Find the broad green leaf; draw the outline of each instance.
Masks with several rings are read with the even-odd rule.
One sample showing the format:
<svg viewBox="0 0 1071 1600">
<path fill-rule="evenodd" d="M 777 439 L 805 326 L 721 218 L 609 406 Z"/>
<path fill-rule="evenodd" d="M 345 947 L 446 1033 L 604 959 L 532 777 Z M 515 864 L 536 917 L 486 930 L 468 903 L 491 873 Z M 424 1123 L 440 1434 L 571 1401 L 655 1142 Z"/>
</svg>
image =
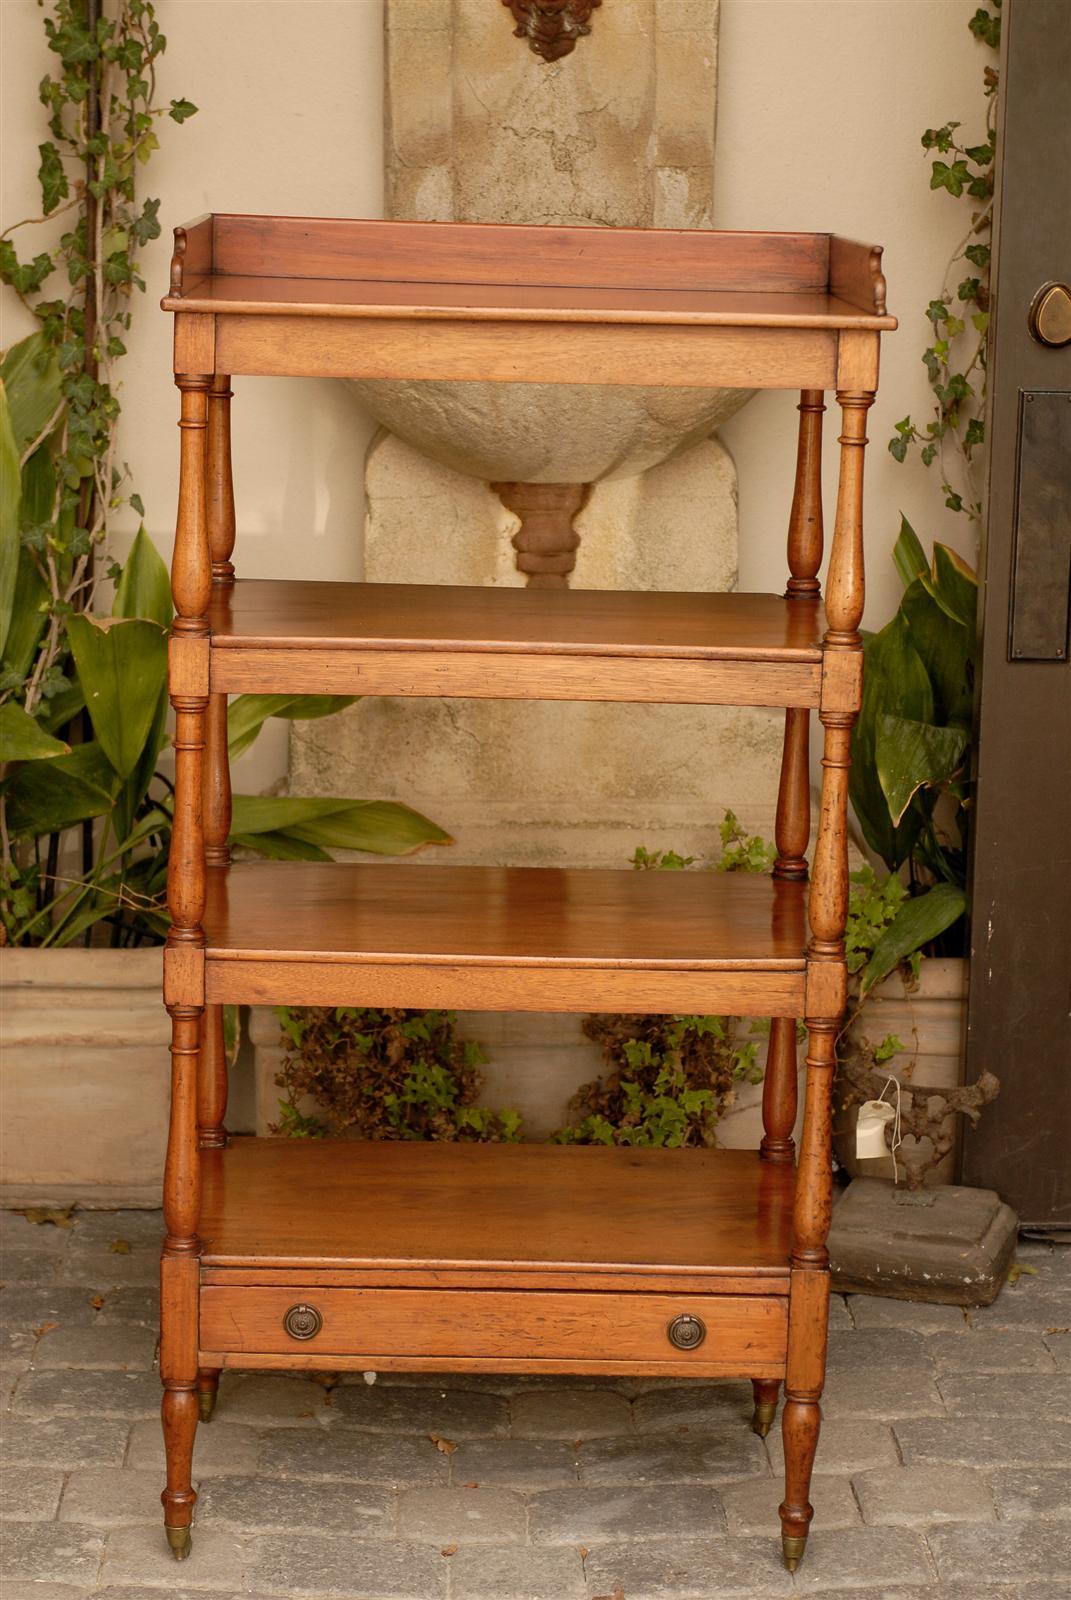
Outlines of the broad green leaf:
<svg viewBox="0 0 1071 1600">
<path fill-rule="evenodd" d="M 70 745 L 52 737 L 20 704 L 10 701 L 0 707 L 0 761 L 48 760 L 70 753 Z"/>
<path fill-rule="evenodd" d="M 16 767 L 4 784 L 9 831 L 15 837 L 33 837 L 59 831 L 112 810 L 120 782 L 100 745 L 94 741 L 73 748 L 69 754 L 44 761 L 31 761 Z"/>
<path fill-rule="evenodd" d="M 331 715 L 354 703 L 357 697 L 302 695 L 259 695 L 250 694 L 237 697 L 228 707 L 228 753 L 232 761 L 252 745 L 268 717 L 278 717 L 290 720 L 312 720 Z"/>
<path fill-rule="evenodd" d="M 115 595 L 112 611 L 113 617 L 150 619 L 165 628 L 170 626 L 173 612 L 168 569 L 142 525 L 139 530 L 125 562 Z"/>
<path fill-rule="evenodd" d="M 878 778 L 894 824 L 900 823 L 914 794 L 921 788 L 935 786 L 948 780 L 960 766 L 968 737 L 965 729 L 919 722 L 885 714 L 879 720 L 875 743 L 875 761 Z"/>
<path fill-rule="evenodd" d="M 266 831 L 253 834 L 239 834 L 232 832 L 229 841 L 231 845 L 247 848 L 269 859 L 278 860 L 304 860 L 329 861 L 333 859 L 328 852 L 319 847 L 291 837 L 283 831 Z"/>
<path fill-rule="evenodd" d="M 22 470 L 20 517 L 20 527 L 26 529 L 52 521 L 55 506 L 56 474 L 49 442 L 47 440 L 38 447 L 24 464 Z"/>
<path fill-rule="evenodd" d="M 271 849 L 280 851 L 302 845 L 316 848 L 320 852 L 343 849 L 395 855 L 408 854 L 428 844 L 451 844 L 451 837 L 430 820 L 405 805 L 393 802 L 311 797 L 235 796 L 232 803 L 231 840 L 258 849 L 257 836 L 286 836 L 270 840 Z M 322 855 L 296 855 L 298 859 L 322 859 Z"/>
<path fill-rule="evenodd" d="M 286 830 L 290 837 L 328 849 L 343 849 L 398 856 L 410 854 L 429 844 L 449 844 L 454 841 L 447 833 L 420 813 L 403 804 L 384 801 L 352 802 L 346 810 L 321 819 L 292 826 Z"/>
<path fill-rule="evenodd" d="M 3 658 L 5 668 L 21 679 L 25 679 L 30 671 L 37 645 L 46 626 L 47 618 L 42 606 L 48 595 L 48 588 L 29 550 L 24 547 L 20 549 L 15 583 L 11 618 Z"/>
<path fill-rule="evenodd" d="M 971 724 L 973 709 L 973 663 L 975 644 L 975 631 L 952 619 L 934 598 L 928 586 L 920 579 L 911 584 L 901 601 L 901 613 L 908 621 L 911 639 L 929 674 L 934 696 L 933 719 L 940 724 L 954 723 L 965 727 Z"/>
<path fill-rule="evenodd" d="M 907 859 L 923 819 L 912 809 L 899 826 L 894 825 L 876 771 L 876 742 L 880 717 L 889 714 L 929 723 L 933 719 L 934 701 L 929 675 L 912 641 L 906 617 L 899 614 L 877 634 L 866 639 L 862 707 L 852 734 L 852 762 L 849 781 L 851 801 L 868 845 L 881 856 L 891 871 Z"/>
<path fill-rule="evenodd" d="M 0 656 L 4 651 L 12 617 L 21 546 L 19 520 L 21 489 L 21 473 L 18 449 L 5 385 L 0 381 Z"/>
<path fill-rule="evenodd" d="M 953 925 L 966 910 L 966 897 L 962 889 L 943 882 L 904 902 L 895 919 L 881 936 L 860 976 L 860 990 L 864 994 L 890 974 L 900 962 L 918 951 Z"/>
<path fill-rule="evenodd" d="M 76 682 L 56 695 L 43 702 L 39 715 L 39 719 L 49 732 L 55 733 L 66 726 L 83 709 L 85 702 L 82 686 Z"/>
<path fill-rule="evenodd" d="M 921 542 L 906 517 L 901 514 L 901 529 L 893 550 L 893 559 L 905 589 L 915 580 L 928 572 L 929 568 Z"/>
<path fill-rule="evenodd" d="M 60 405 L 62 376 L 54 354 L 39 331 L 20 341 L 9 349 L 0 365 L 0 377 L 6 390 L 10 409 L 12 433 L 20 457 L 30 442 L 39 436 Z"/>
<path fill-rule="evenodd" d="M 976 573 L 953 549 L 935 542 L 932 567 L 925 581 L 929 592 L 950 618 L 964 626 L 973 634 L 976 625 L 978 586 Z"/>
<path fill-rule="evenodd" d="M 142 619 L 97 619 L 85 614 L 68 618 L 68 636 L 95 735 L 120 778 L 128 779 L 144 755 L 146 745 L 157 717 L 160 698 L 166 679 L 166 634 L 158 624 Z"/>
</svg>

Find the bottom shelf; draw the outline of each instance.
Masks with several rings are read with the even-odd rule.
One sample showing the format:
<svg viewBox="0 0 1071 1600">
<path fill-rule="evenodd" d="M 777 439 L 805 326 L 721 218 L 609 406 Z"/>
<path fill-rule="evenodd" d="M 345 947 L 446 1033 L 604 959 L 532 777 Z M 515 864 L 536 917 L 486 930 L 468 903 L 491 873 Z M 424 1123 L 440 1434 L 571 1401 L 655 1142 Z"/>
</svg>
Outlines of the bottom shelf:
<svg viewBox="0 0 1071 1600">
<path fill-rule="evenodd" d="M 405 1143 L 301 1142 L 241 1139 L 222 1151 L 205 1152 L 200 1304 L 201 1365 L 214 1366 L 650 1373 L 763 1377 L 784 1372 L 794 1169 L 761 1162 L 754 1152 Z"/>
</svg>

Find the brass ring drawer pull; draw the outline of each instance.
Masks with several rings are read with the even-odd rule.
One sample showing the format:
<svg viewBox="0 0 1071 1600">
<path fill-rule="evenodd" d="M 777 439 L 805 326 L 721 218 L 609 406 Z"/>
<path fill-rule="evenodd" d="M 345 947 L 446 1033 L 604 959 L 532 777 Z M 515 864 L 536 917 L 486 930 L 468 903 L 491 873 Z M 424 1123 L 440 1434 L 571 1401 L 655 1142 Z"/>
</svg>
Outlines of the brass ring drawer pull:
<svg viewBox="0 0 1071 1600">
<path fill-rule="evenodd" d="M 322 1314 L 314 1307 L 303 1302 L 291 1307 L 283 1317 L 283 1325 L 286 1332 L 293 1338 L 299 1340 L 308 1340 L 314 1338 L 321 1330 L 323 1323 Z"/>
<path fill-rule="evenodd" d="M 698 1348 L 706 1338 L 706 1327 L 701 1318 L 691 1314 L 680 1314 L 668 1324 L 667 1334 L 670 1341 L 676 1348 L 689 1351 Z"/>
</svg>

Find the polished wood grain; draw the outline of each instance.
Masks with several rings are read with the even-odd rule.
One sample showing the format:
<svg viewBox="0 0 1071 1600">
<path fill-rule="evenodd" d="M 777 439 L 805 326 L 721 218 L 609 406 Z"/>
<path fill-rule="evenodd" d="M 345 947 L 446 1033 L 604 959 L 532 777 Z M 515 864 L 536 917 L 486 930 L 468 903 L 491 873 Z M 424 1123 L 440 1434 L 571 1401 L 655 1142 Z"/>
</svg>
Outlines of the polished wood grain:
<svg viewBox="0 0 1071 1600">
<path fill-rule="evenodd" d="M 860 702 L 863 592 L 862 457 L 887 315 L 880 248 L 822 234 L 742 234 L 389 223 L 214 215 L 177 231 L 169 297 L 183 434 L 170 665 L 177 769 L 164 992 L 173 1021 L 172 1111 L 165 1178 L 161 1364 L 167 1468 L 164 1517 L 175 1554 L 185 1554 L 194 1499 L 190 1467 L 199 1396 L 207 1414 L 222 1367 L 359 1370 L 521 1371 L 751 1377 L 762 1432 L 784 1377 L 784 1556 L 795 1567 L 806 1539 L 827 1342 L 831 1080 L 846 991 L 847 787 L 851 727 Z M 788 597 L 667 595 L 232 582 L 235 516 L 230 463 L 230 373 L 800 389 L 800 430 L 788 542 Z M 786 715 L 773 878 L 311 863 L 226 865 L 230 796 L 225 749 L 225 696 L 243 692 L 448 695 L 784 706 Z M 772 1017 L 761 1152 L 223 1141 L 222 1003 L 761 1013 Z M 820 608 L 822 392 L 834 388 L 842 414 L 840 476 L 824 617 Z M 823 721 L 823 778 L 807 920 L 810 710 Z M 303 1349 L 280 1330 L 283 1312 L 299 1299 L 323 1306 L 327 1342 Z M 666 1322 L 679 1306 L 702 1311 L 709 1337 L 696 1351 L 666 1353 Z M 793 1159 L 796 1016 L 808 1025 L 807 1086 L 798 1174 Z M 560 546 L 529 561 L 564 565 Z"/>
<path fill-rule="evenodd" d="M 686 878 L 608 870 L 298 863 L 244 863 L 209 872 L 205 997 L 213 1003 L 329 1004 L 399 1005 L 542 1010 L 624 1009 L 628 1000 L 653 1011 L 730 1010 L 767 1003 L 764 1014 L 778 1015 L 803 1001 L 805 924 L 803 886 L 743 875 L 688 874 Z"/>
<path fill-rule="evenodd" d="M 249 309 L 215 315 L 214 362 L 232 374 L 310 376 L 465 381 L 656 385 L 669 387 L 830 388 L 837 380 L 840 335 L 831 319 L 811 314 L 796 326 L 774 327 L 765 318 L 737 325 L 727 316 L 701 323 L 693 317 L 602 320 L 598 317 L 474 318 L 465 310 L 424 320 L 405 314 L 340 318 L 267 308 L 259 313 Z"/>
<path fill-rule="evenodd" d="M 449 1371 L 453 1360 L 528 1360 L 546 1364 L 582 1360 L 592 1368 L 604 1363 L 675 1363 L 682 1374 L 716 1363 L 722 1376 L 748 1376 L 783 1370 L 787 1339 L 787 1302 L 783 1297 L 547 1292 L 526 1288 L 515 1292 L 488 1290 L 321 1288 L 314 1285 L 302 1294 L 285 1287 L 205 1287 L 199 1300 L 202 1360 L 223 1355 L 310 1353 L 364 1357 L 367 1367 L 376 1370 L 396 1357 L 425 1360 L 429 1367 Z M 667 1335 L 672 1320 L 683 1313 L 701 1319 L 707 1331 L 703 1343 L 692 1351 L 678 1352 Z M 283 1324 L 287 1312 L 296 1302 L 311 1305 L 323 1319 L 321 1330 L 306 1342 L 290 1337 Z"/>
<path fill-rule="evenodd" d="M 597 285 L 795 289 L 825 286 L 829 275 L 829 235 L 801 233 L 711 232 L 702 230 L 554 227 L 500 224 L 420 223 L 355 219 L 287 217 L 218 213 L 178 231 L 190 260 L 181 262 L 171 280 L 178 293 L 190 277 L 205 273 L 372 279 L 404 278 L 424 282 Z"/>
<path fill-rule="evenodd" d="M 212 643 L 211 681 L 214 692 L 323 693 L 458 696 L 468 698 L 611 700 L 706 704 L 819 705 L 823 619 L 817 607 L 800 608 L 772 595 L 623 592 L 253 580 L 214 590 L 209 608 Z"/>
<path fill-rule="evenodd" d="M 201 1224 L 203 1269 L 238 1267 L 301 1269 L 312 1286 L 319 1271 L 333 1267 L 353 1273 L 390 1268 L 423 1274 L 429 1288 L 447 1271 L 499 1272 L 499 1286 L 542 1287 L 545 1275 L 569 1272 L 575 1287 L 625 1288 L 635 1275 L 667 1275 L 713 1294 L 721 1275 L 785 1282 L 790 1259 L 793 1173 L 760 1161 L 755 1152 L 730 1150 L 654 1150 L 576 1146 L 234 1139 L 226 1150 L 203 1153 L 204 1195 Z"/>
</svg>

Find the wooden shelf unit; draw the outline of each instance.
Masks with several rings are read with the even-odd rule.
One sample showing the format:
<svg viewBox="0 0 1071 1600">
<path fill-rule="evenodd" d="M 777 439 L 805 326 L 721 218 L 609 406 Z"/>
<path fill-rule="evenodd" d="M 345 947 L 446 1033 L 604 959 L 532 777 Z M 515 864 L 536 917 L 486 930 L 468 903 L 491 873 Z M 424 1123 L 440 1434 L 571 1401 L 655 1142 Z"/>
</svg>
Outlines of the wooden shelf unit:
<svg viewBox="0 0 1071 1600">
<path fill-rule="evenodd" d="M 175 314 L 175 378 L 181 393 L 181 466 L 169 683 L 176 719 L 176 786 L 164 986 L 173 1028 L 172 1106 L 166 1169 L 161 1366 L 167 1469 L 165 1525 L 175 1555 L 188 1554 L 195 1501 L 190 1471 L 198 1416 L 209 1418 L 223 1367 L 637 1373 L 753 1379 L 758 1432 L 769 1429 L 783 1380 L 786 1484 L 781 1516 L 785 1562 L 799 1564 L 812 1514 L 808 1492 L 818 1434 L 827 1324 L 831 1079 L 846 990 L 848 750 L 861 692 L 862 455 L 887 315 L 879 249 L 820 234 L 749 234 L 390 223 L 214 215 L 177 232 L 167 310 Z M 639 594 L 235 580 L 229 413 L 233 373 L 798 388 L 800 430 L 788 532 L 787 595 Z M 230 862 L 226 696 L 242 692 L 412 695 L 774 706 L 786 711 L 774 867 L 771 878 L 431 865 Z M 229 1003 L 754 1014 L 772 1018 L 759 1152 L 227 1141 L 222 1006 Z M 828 388 L 841 407 L 841 472 L 824 604 L 817 583 L 823 555 L 820 433 Z M 822 797 L 808 885 L 810 712 L 824 725 Z M 809 1029 L 803 1135 L 796 1162 L 796 1018 Z"/>
</svg>

